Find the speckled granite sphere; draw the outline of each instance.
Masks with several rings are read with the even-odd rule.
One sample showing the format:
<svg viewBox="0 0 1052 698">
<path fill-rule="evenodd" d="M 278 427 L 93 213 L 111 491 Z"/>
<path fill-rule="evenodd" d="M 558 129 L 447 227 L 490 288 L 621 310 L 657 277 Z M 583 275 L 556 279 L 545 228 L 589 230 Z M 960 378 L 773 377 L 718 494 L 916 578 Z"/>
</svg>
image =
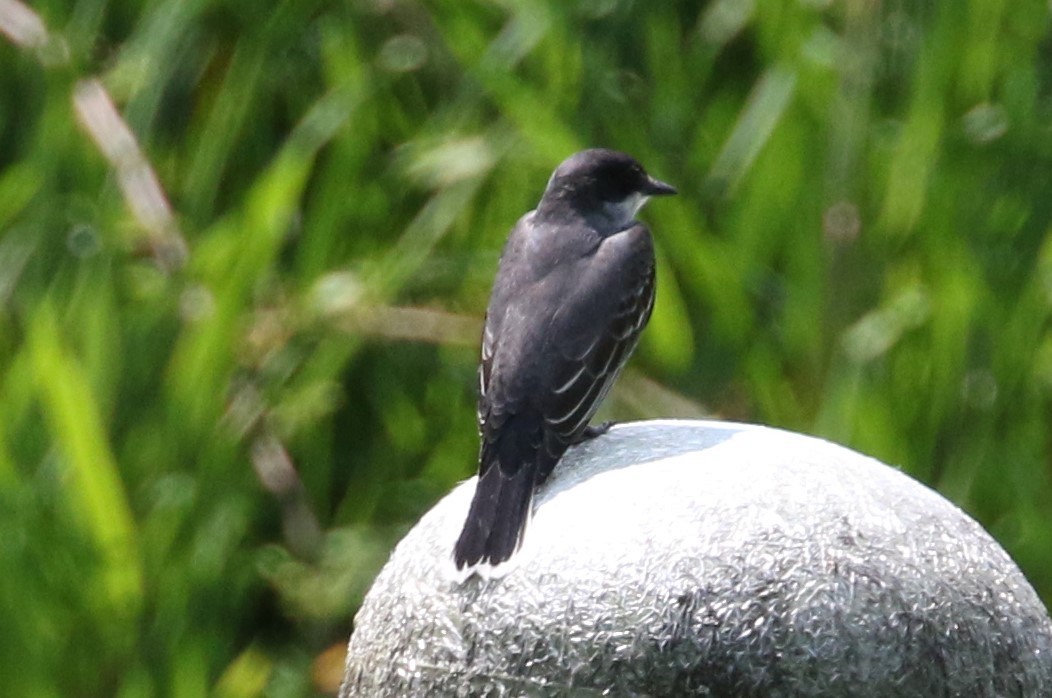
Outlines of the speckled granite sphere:
<svg viewBox="0 0 1052 698">
<path fill-rule="evenodd" d="M 515 565 L 503 578 L 455 580 L 450 553 L 468 507 L 475 481 L 466 482 L 437 504 L 399 544 L 364 601 L 351 639 L 342 696 L 506 696 L 593 695 L 811 697 L 1052 697 L 1052 622 L 1038 597 L 1006 553 L 980 526 L 938 494 L 882 463 L 822 440 L 768 428 L 716 422 L 659 421 L 620 425 L 600 438 L 571 450 L 536 497 L 535 513 Z"/>
</svg>

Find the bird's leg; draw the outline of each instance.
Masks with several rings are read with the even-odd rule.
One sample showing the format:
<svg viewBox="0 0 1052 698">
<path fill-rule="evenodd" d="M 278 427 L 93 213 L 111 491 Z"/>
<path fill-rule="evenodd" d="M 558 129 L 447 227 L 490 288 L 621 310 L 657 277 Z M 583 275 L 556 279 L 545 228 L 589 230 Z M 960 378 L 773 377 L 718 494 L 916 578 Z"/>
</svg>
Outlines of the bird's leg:
<svg viewBox="0 0 1052 698">
<path fill-rule="evenodd" d="M 591 440 L 606 433 L 616 423 L 612 421 L 606 421 L 598 425 L 588 425 L 573 443 L 574 445 Z"/>
</svg>

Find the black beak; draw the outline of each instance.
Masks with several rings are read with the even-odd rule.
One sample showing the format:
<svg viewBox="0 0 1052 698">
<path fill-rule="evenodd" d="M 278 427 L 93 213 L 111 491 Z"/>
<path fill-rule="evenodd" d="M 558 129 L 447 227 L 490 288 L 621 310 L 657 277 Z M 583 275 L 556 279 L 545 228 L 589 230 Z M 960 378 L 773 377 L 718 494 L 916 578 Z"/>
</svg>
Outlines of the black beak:
<svg viewBox="0 0 1052 698">
<path fill-rule="evenodd" d="M 676 188 L 651 176 L 648 176 L 646 184 L 642 192 L 648 196 L 654 196 L 673 195 L 678 193 Z"/>
</svg>

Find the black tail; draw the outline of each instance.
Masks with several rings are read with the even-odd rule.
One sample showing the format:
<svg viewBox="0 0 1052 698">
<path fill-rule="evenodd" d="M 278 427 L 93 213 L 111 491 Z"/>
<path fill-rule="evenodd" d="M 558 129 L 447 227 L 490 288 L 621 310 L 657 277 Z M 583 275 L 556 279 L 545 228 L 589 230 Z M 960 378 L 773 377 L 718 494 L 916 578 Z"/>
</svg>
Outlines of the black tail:
<svg viewBox="0 0 1052 698">
<path fill-rule="evenodd" d="M 499 463 L 493 463 L 479 478 L 465 524 L 454 548 L 454 560 L 458 569 L 480 565 L 497 565 L 510 559 L 521 545 L 525 527 L 529 518 L 535 482 L 535 467 L 521 467 L 513 474 L 503 472 Z"/>
<path fill-rule="evenodd" d="M 521 547 L 525 530 L 531 514 L 534 489 L 544 481 L 567 448 L 567 444 L 545 430 L 542 416 L 531 413 L 507 416 L 491 439 L 483 436 L 480 452 L 480 474 L 465 523 L 454 548 L 454 560 L 458 569 L 472 568 L 478 566 L 496 566 L 509 560 Z"/>
</svg>

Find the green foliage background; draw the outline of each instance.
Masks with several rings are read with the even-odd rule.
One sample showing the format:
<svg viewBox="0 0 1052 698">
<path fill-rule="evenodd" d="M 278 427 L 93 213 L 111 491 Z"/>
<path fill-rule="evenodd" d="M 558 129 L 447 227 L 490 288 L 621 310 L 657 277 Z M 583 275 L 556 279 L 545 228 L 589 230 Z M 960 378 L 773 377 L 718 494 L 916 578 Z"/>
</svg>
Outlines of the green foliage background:
<svg viewBox="0 0 1052 698">
<path fill-rule="evenodd" d="M 475 467 L 474 397 L 477 330 L 503 238 L 515 219 L 535 203 L 553 166 L 574 150 L 598 144 L 626 150 L 683 193 L 646 209 L 660 250 L 659 295 L 653 322 L 609 410 L 617 418 L 711 414 L 819 434 L 896 464 L 943 492 L 984 524 L 1011 553 L 1046 600 L 1052 599 L 1052 46 L 1045 0 L 714 0 L 708 3 L 635 1 L 201 0 L 41 0 L 33 4 L 51 33 L 49 40 L 12 37 L 13 0 L 0 4 L 0 196 L 0 696 L 300 696 L 331 692 L 355 609 L 391 545 L 426 508 Z M 134 213 L 138 188 L 122 180 L 126 149 L 110 157 L 78 115 L 72 96 L 92 77 L 105 86 L 167 193 L 176 222 L 153 227 Z"/>
</svg>

